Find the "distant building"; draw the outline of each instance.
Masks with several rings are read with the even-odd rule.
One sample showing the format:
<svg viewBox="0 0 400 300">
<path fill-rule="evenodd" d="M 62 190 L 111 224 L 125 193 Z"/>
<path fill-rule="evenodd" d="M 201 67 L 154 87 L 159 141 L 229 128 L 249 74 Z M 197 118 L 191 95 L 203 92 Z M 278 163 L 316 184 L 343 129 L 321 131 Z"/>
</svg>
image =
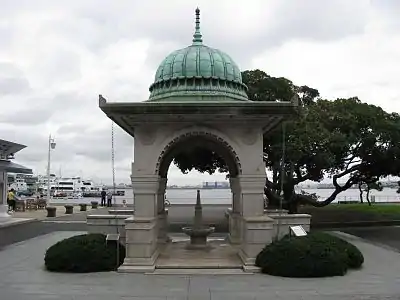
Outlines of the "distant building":
<svg viewBox="0 0 400 300">
<path fill-rule="evenodd" d="M 223 189 L 230 188 L 229 182 L 227 181 L 207 181 L 203 182 L 203 188 L 206 189 Z"/>
</svg>

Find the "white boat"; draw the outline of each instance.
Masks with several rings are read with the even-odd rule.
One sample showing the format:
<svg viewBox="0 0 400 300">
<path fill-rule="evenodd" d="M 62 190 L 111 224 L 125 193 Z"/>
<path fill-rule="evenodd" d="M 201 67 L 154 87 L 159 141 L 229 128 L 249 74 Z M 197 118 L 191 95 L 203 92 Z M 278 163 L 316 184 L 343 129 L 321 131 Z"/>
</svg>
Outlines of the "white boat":
<svg viewBox="0 0 400 300">
<path fill-rule="evenodd" d="M 89 180 L 84 180 L 82 181 L 81 190 L 83 196 L 100 196 L 101 190 L 102 192 L 103 187 L 102 185 L 96 184 L 93 181 Z"/>
<path fill-rule="evenodd" d="M 11 188 L 18 192 L 22 191 L 26 191 L 28 190 L 28 186 L 24 178 L 23 178 L 16 176 L 14 178 L 14 182 L 13 182 L 10 184 L 9 185 L 10 190 Z"/>
<path fill-rule="evenodd" d="M 78 192 L 77 193 L 75 192 L 67 196 L 67 199 L 79 199 L 83 198 L 83 197 L 82 193 Z"/>
<path fill-rule="evenodd" d="M 89 196 L 100 196 L 101 191 L 103 187 L 102 185 L 99 185 L 90 180 L 84 180 L 79 177 L 63 177 L 59 178 L 52 174 L 50 176 L 50 187 L 51 193 L 54 197 L 63 198 L 78 199 L 82 197 Z M 38 185 L 39 185 L 39 189 L 43 194 L 47 193 L 48 180 L 46 176 L 39 176 Z"/>
<path fill-rule="evenodd" d="M 50 174 L 50 175 L 49 179 L 47 176 L 38 175 L 38 179 L 37 184 L 38 188 L 38 192 L 43 194 L 47 194 L 48 184 L 49 181 L 50 183 L 50 189 L 51 193 L 54 193 L 55 187 L 57 183 L 57 178 L 55 174 Z"/>
</svg>

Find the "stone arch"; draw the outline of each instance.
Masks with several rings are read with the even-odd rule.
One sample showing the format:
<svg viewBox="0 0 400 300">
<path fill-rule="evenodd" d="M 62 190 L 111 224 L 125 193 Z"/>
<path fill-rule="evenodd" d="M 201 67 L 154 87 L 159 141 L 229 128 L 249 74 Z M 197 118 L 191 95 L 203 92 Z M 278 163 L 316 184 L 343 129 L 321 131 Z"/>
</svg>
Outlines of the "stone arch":
<svg viewBox="0 0 400 300">
<path fill-rule="evenodd" d="M 179 146 L 195 138 L 199 138 L 214 151 L 218 153 L 224 160 L 228 167 L 231 176 L 235 177 L 238 175 L 242 174 L 242 166 L 238 154 L 229 142 L 219 134 L 210 131 L 205 129 L 198 129 L 196 130 L 190 130 L 179 134 L 173 138 L 163 147 L 161 152 L 158 157 L 155 169 L 155 174 L 161 177 L 166 177 L 166 174 L 175 154 L 179 153 Z"/>
</svg>

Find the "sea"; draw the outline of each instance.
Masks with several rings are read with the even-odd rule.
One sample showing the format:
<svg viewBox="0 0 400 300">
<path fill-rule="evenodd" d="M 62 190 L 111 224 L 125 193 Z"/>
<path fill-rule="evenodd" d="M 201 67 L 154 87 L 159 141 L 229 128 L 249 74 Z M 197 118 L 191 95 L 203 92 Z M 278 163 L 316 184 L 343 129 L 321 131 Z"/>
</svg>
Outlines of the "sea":
<svg viewBox="0 0 400 300">
<path fill-rule="evenodd" d="M 222 204 L 231 205 L 232 201 L 232 194 L 230 189 L 201 189 L 201 198 L 202 204 Z M 195 204 L 196 200 L 197 189 L 166 189 L 166 198 L 172 205 Z M 392 188 L 385 188 L 381 191 L 372 190 L 370 193 L 370 200 L 374 198 L 375 202 L 383 203 L 400 202 L 400 194 L 396 193 L 396 189 Z M 335 203 L 339 201 L 359 201 L 359 189 L 350 189 L 343 192 L 332 202 Z M 92 201 L 100 201 L 100 198 L 85 197 L 78 199 L 52 199 L 50 203 L 57 204 L 70 204 L 89 203 Z M 125 196 L 115 196 L 115 200 L 117 204 L 122 204 L 124 199 L 127 204 L 133 204 L 134 200 L 132 189 L 125 189 Z M 319 196 L 319 200 L 323 200 L 330 196 L 333 191 L 332 189 L 304 189 L 302 190 L 308 193 L 314 193 Z"/>
</svg>

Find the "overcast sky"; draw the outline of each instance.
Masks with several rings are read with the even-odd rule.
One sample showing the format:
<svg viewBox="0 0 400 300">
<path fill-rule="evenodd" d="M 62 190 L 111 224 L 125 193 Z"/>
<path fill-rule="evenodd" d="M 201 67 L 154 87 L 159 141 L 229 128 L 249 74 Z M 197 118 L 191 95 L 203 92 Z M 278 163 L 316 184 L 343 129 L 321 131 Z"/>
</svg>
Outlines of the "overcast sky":
<svg viewBox="0 0 400 300">
<path fill-rule="evenodd" d="M 332 98 L 358 96 L 365 102 L 379 105 L 388 111 L 400 111 L 400 1 L 392 0 L 297 0 L 200 1 L 182 0 L 178 1 L 94 0 L 0 0 L 0 138 L 22 143 L 29 146 L 16 155 L 16 161 L 34 169 L 35 173 L 45 174 L 47 161 L 47 140 L 50 133 L 56 136 L 57 148 L 53 151 L 52 171 L 58 174 L 60 170 L 64 176 L 80 175 L 100 181 L 111 182 L 111 121 L 98 109 L 98 94 L 102 94 L 110 101 L 135 102 L 146 100 L 149 95 L 148 88 L 152 82 L 158 65 L 171 51 L 188 46 L 191 42 L 194 24 L 194 9 L 200 5 L 203 38 L 206 45 L 223 50 L 232 56 L 242 70 L 259 68 L 273 76 L 285 76 L 299 85 L 305 84 L 318 89 L 323 97 Z M 130 166 L 133 155 L 133 139 L 120 129 L 116 127 L 116 182 L 129 182 Z M 169 173 L 169 183 L 199 183 L 204 180 L 224 179 L 222 174 L 211 177 L 192 172 L 185 176 L 172 166 Z"/>
</svg>

